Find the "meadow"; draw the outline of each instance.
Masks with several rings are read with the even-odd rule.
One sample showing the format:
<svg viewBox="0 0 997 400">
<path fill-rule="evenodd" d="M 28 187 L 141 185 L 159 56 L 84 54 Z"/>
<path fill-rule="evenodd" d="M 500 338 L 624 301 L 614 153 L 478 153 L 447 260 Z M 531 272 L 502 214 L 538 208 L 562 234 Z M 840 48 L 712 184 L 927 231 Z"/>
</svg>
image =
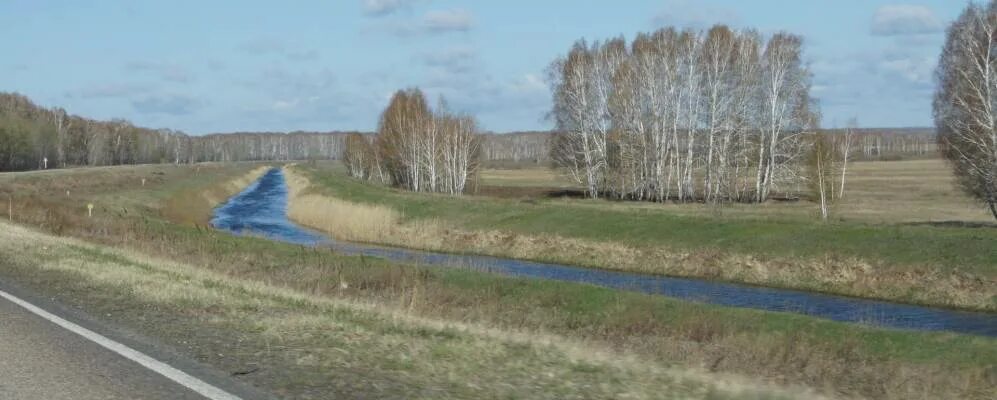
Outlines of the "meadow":
<svg viewBox="0 0 997 400">
<path fill-rule="evenodd" d="M 248 371 L 247 380 L 289 398 L 322 398 L 331 394 L 350 397 L 501 398 L 758 398 L 868 397 L 879 398 L 987 398 L 996 384 L 992 362 L 997 350 L 994 339 L 947 333 L 914 333 L 824 321 L 797 315 L 725 308 L 575 284 L 509 278 L 468 270 L 397 264 L 369 258 L 340 256 L 329 250 L 288 245 L 250 237 L 236 237 L 205 227 L 213 206 L 259 174 L 259 164 L 211 164 L 194 167 L 151 166 L 0 175 L 0 195 L 12 195 L 14 224 L 4 222 L 0 235 L 0 277 L 158 339 L 195 358 L 234 372 Z M 84 203 L 96 204 L 94 218 L 86 217 Z"/>
<path fill-rule="evenodd" d="M 289 216 L 300 223 L 328 232 L 340 239 L 459 253 L 475 253 L 601 268 L 748 283 L 938 306 L 997 311 L 997 233 L 984 210 L 953 189 L 951 175 L 940 160 L 913 161 L 855 163 L 834 220 L 823 224 L 815 217 L 816 207 L 810 201 L 773 202 L 757 205 L 662 204 L 580 199 L 570 195 L 578 190 L 546 168 L 483 171 L 475 195 L 458 198 L 402 191 L 349 179 L 337 164 L 299 165 L 288 168 L 293 193 Z"/>
</svg>

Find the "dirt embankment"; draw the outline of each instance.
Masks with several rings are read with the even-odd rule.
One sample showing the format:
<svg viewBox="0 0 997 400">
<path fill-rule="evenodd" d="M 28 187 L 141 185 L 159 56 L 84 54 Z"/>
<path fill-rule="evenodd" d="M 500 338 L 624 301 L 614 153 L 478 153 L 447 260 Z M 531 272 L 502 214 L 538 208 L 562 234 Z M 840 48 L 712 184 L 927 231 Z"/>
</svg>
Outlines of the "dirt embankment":
<svg viewBox="0 0 997 400">
<path fill-rule="evenodd" d="M 167 219 L 178 224 L 202 226 L 208 224 L 211 219 L 213 209 L 260 178 L 273 167 L 264 165 L 259 166 L 244 174 L 224 182 L 206 187 L 191 188 L 179 191 L 167 200 L 160 213 Z"/>
</svg>

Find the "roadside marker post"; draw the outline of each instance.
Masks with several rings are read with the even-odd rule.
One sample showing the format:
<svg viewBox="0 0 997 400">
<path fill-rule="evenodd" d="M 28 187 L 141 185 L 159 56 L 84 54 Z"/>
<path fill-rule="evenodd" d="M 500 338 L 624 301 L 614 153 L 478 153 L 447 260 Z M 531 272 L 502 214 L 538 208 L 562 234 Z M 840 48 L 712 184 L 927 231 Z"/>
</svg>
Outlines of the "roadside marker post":
<svg viewBox="0 0 997 400">
<path fill-rule="evenodd" d="M 94 207 L 95 206 L 91 203 L 88 203 L 87 205 L 88 213 L 88 217 L 91 217 L 92 219 L 92 211 Z"/>
</svg>

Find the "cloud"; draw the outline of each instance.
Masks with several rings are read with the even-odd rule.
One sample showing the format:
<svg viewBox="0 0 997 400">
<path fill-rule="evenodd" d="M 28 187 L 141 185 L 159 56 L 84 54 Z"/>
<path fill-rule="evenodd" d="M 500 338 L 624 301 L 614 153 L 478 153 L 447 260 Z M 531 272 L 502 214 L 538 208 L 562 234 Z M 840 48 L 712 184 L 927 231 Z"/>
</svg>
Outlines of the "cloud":
<svg viewBox="0 0 997 400">
<path fill-rule="evenodd" d="M 451 74 L 461 74 L 471 72 L 479 67 L 479 60 L 477 52 L 473 48 L 467 47 L 454 47 L 446 50 L 422 53 L 418 58 L 428 67 L 438 69 Z"/>
<path fill-rule="evenodd" d="M 389 15 L 410 7 L 414 0 L 363 0 L 362 2 L 364 14 L 371 17 L 380 17 Z"/>
<path fill-rule="evenodd" d="M 261 71 L 252 78 L 244 81 L 243 85 L 257 97 L 257 101 L 248 101 L 248 106 L 242 110 L 243 116 L 262 127 L 285 130 L 289 127 L 296 129 L 315 129 L 320 126 L 331 126 L 334 122 L 355 117 L 358 113 L 356 108 L 357 100 L 364 95 L 343 93 L 337 82 L 336 77 L 330 69 L 312 70 L 291 70 L 281 67 L 273 67 Z"/>
<path fill-rule="evenodd" d="M 705 28 L 717 24 L 734 24 L 741 19 L 732 9 L 706 5 L 688 0 L 668 0 L 662 11 L 652 17 L 651 22 L 652 26 L 657 27 L 671 26 L 680 27 Z"/>
<path fill-rule="evenodd" d="M 367 25 L 363 30 L 374 33 L 381 32 L 388 33 L 402 38 L 434 34 L 442 34 L 455 32 L 460 33 L 466 33 L 474 28 L 475 22 L 473 14 L 465 9 L 453 9 L 449 10 L 443 10 L 429 11 L 418 18 L 396 19 Z"/>
<path fill-rule="evenodd" d="M 303 49 L 295 48 L 280 40 L 272 38 L 258 38 L 246 42 L 239 46 L 239 49 L 249 54 L 264 56 L 280 56 L 292 61 L 310 61 L 320 58 L 319 53 L 313 49 Z"/>
<path fill-rule="evenodd" d="M 269 97 L 285 99 L 304 98 L 327 95 L 334 90 L 336 83 L 336 78 L 332 71 L 328 69 L 316 71 L 293 71 L 280 67 L 264 69 L 257 77 L 244 82 L 246 87 L 262 93 Z"/>
<path fill-rule="evenodd" d="M 898 77 L 903 79 L 910 83 L 922 87 L 931 85 L 936 64 L 936 58 L 929 55 L 916 54 L 901 52 L 887 53 L 882 56 L 875 65 L 879 72 L 886 77 Z"/>
<path fill-rule="evenodd" d="M 181 95 L 167 95 L 163 96 L 151 96 L 140 99 L 134 100 L 130 103 L 138 112 L 145 114 L 162 114 L 178 116 L 179 115 L 186 115 L 194 113 L 201 104 L 201 102 L 194 98 Z"/>
<path fill-rule="evenodd" d="M 472 114 L 480 119 L 483 129 L 502 130 L 512 130 L 527 129 L 542 121 L 550 106 L 550 96 L 548 88 L 539 74 L 532 73 L 497 79 L 479 70 L 473 73 L 454 76 L 440 75 L 432 75 L 423 80 L 421 87 L 425 90 L 428 99 L 434 100 L 442 95 L 452 110 Z"/>
<path fill-rule="evenodd" d="M 872 34 L 880 36 L 888 36 L 911 35 L 940 33 L 944 26 L 930 8 L 924 6 L 914 5 L 888 5 L 879 8 L 874 15 L 871 30 Z"/>
<path fill-rule="evenodd" d="M 461 9 L 431 11 L 425 14 L 422 20 L 422 26 L 425 31 L 432 33 L 438 33 L 455 31 L 458 32 L 467 32 L 473 27 L 474 21 L 473 16 L 469 11 Z"/>
<path fill-rule="evenodd" d="M 92 99 L 101 98 L 112 98 L 129 97 L 147 92 L 151 89 L 148 85 L 129 83 L 103 83 L 89 86 L 73 91 L 67 93 L 67 97 L 74 98 Z"/>
<path fill-rule="evenodd" d="M 157 62 L 137 61 L 126 65 L 127 70 L 135 72 L 152 74 L 157 76 L 161 79 L 169 82 L 178 83 L 188 83 L 194 80 L 193 75 L 185 68 L 177 64 Z"/>
<path fill-rule="evenodd" d="M 937 47 L 909 46 L 891 40 L 870 48 L 834 54 L 816 54 L 811 67 L 813 78 L 812 96 L 819 98 L 824 121 L 827 126 L 839 125 L 853 116 L 871 126 L 914 126 L 931 124 L 931 107 L 934 88 L 933 75 L 937 60 Z M 888 104 L 891 112 L 883 112 L 883 104 Z"/>
</svg>

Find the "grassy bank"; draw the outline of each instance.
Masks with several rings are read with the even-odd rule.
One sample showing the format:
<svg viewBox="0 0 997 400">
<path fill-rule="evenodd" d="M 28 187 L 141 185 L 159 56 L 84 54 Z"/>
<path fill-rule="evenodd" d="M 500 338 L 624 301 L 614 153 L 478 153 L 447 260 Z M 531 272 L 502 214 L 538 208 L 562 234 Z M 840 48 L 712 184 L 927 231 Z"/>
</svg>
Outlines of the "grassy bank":
<svg viewBox="0 0 997 400">
<path fill-rule="evenodd" d="M 932 334 L 882 330 L 785 314 L 709 306 L 582 285 L 508 278 L 466 270 L 401 265 L 368 258 L 344 257 L 327 250 L 274 243 L 171 222 L 162 210 L 178 196 L 194 195 L 244 176 L 255 166 L 206 166 L 198 171 L 149 170 L 141 173 L 162 172 L 160 184 L 137 187 L 117 175 L 87 175 L 93 189 L 109 210 L 128 209 L 124 212 L 100 212 L 92 218 L 67 219 L 61 231 L 88 240 L 88 244 L 3 225 L 0 233 L 0 275 L 81 307 L 174 345 L 194 357 L 231 371 L 259 370 L 245 378 L 291 398 L 324 398 L 330 393 L 348 397 L 384 397 L 465 398 L 658 398 L 664 393 L 680 398 L 810 398 L 812 393 L 802 389 L 774 389 L 743 383 L 750 380 L 783 387 L 805 386 L 833 396 L 897 399 L 986 398 L 997 385 L 997 374 L 991 362 L 997 355 L 994 339 L 942 333 Z M 78 201 L 66 198 L 48 203 L 50 213 L 75 215 Z M 20 185 L 43 192 L 66 183 L 57 176 Z M 19 220 L 53 231 L 43 220 Z M 0 175 L 1 185 L 12 176 Z"/>
<path fill-rule="evenodd" d="M 60 290 L 60 300 L 109 317 L 229 371 L 252 371 L 248 380 L 287 398 L 372 397 L 387 398 L 622 398 L 757 399 L 802 397 L 809 392 L 774 389 L 729 378 L 689 372 L 586 351 L 577 344 L 524 335 L 509 335 L 466 325 L 419 318 L 376 305 L 327 299 L 283 288 L 215 274 L 202 269 L 66 239 L 56 238 L 2 223 L 0 237 L 1 267 L 5 277 L 15 276 L 47 291 Z"/>
<path fill-rule="evenodd" d="M 249 380 L 292 398 L 322 398 L 330 394 L 366 397 L 416 395 L 427 398 L 657 398 L 664 392 L 679 398 L 810 398 L 814 394 L 803 389 L 775 389 L 746 383 L 748 376 L 783 385 L 807 385 L 833 395 L 904 399 L 953 396 L 984 399 L 995 385 L 992 359 L 997 356 L 997 344 L 991 339 L 949 334 L 925 334 L 878 330 L 790 315 L 689 304 L 662 298 L 571 284 L 506 278 L 468 271 L 415 267 L 347 257 L 254 239 L 189 233 L 212 245 L 186 257 L 199 258 L 216 251 L 212 264 L 187 265 L 3 225 L 0 249 L 2 274 L 70 304 L 79 303 L 96 315 L 105 315 L 228 371 L 258 370 Z"/>
<path fill-rule="evenodd" d="M 621 270 L 725 280 L 923 304 L 997 311 L 997 236 L 997 229 L 951 228 L 905 225 L 886 225 L 845 222 L 821 224 L 808 219 L 685 215 L 643 204 L 630 207 L 619 203 L 558 199 L 507 199 L 484 197 L 453 198 L 400 191 L 348 179 L 337 167 L 291 167 L 291 218 L 344 239 L 453 252 L 468 252 Z"/>
</svg>

